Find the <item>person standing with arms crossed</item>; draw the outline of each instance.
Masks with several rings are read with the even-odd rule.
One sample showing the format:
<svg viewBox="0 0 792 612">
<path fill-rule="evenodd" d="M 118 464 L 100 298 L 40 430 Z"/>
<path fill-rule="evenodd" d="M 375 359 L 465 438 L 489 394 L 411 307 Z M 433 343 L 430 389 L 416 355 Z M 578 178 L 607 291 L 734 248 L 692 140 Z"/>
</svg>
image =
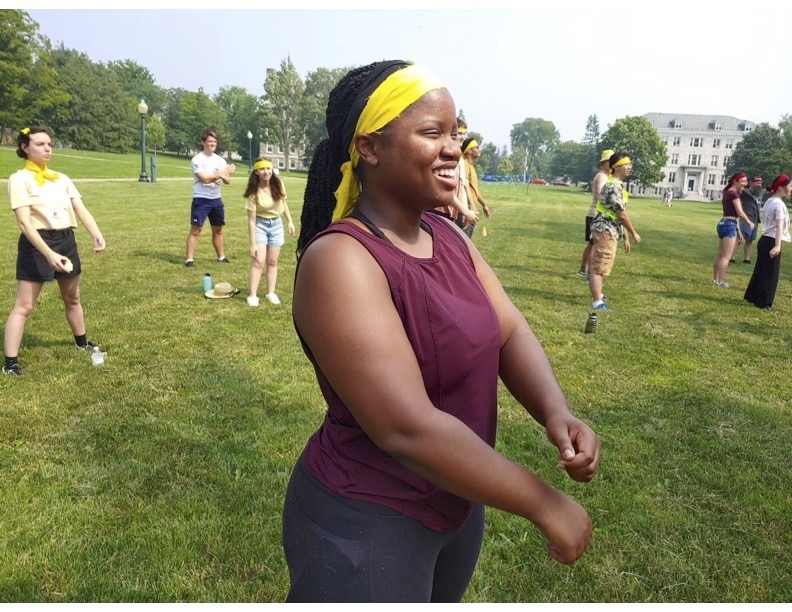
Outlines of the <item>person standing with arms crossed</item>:
<svg viewBox="0 0 792 612">
<path fill-rule="evenodd" d="M 224 205 L 221 196 L 221 184 L 230 184 L 231 176 L 236 170 L 235 164 L 227 164 L 225 160 L 215 152 L 218 144 L 218 135 L 212 128 L 206 128 L 201 135 L 203 150 L 192 158 L 191 163 L 194 176 L 191 210 L 191 225 L 186 244 L 186 267 L 193 267 L 195 249 L 204 224 L 208 216 L 212 232 L 212 241 L 217 257 L 219 263 L 230 263 L 224 252 L 223 227 L 225 223 Z"/>
<path fill-rule="evenodd" d="M 592 201 L 587 212 L 585 223 L 585 236 L 586 246 L 583 251 L 580 268 L 577 274 L 588 280 L 589 276 L 589 261 L 593 242 L 591 236 L 591 223 L 596 214 L 601 190 L 610 175 L 609 157 L 614 154 L 614 150 L 606 150 L 602 152 L 600 160 L 600 169 L 593 178 L 591 186 L 592 192 Z"/>
<path fill-rule="evenodd" d="M 52 140 L 47 130 L 36 125 L 22 128 L 17 137 L 17 156 L 26 160 L 25 167 L 11 175 L 8 182 L 8 191 L 17 224 L 21 231 L 19 239 L 16 271 L 17 291 L 15 303 L 5 324 L 3 375 L 19 376 L 23 374 L 18 362 L 18 354 L 27 320 L 33 312 L 45 282 L 57 281 L 65 309 L 66 319 L 72 331 L 78 350 L 92 350 L 96 344 L 87 339 L 84 313 L 80 299 L 81 263 L 73 230 L 77 225 L 77 218 L 81 221 L 93 239 L 93 253 L 105 250 L 105 240 L 95 220 L 82 201 L 81 195 L 66 174 L 51 171 L 48 166 L 52 156 Z"/>
</svg>

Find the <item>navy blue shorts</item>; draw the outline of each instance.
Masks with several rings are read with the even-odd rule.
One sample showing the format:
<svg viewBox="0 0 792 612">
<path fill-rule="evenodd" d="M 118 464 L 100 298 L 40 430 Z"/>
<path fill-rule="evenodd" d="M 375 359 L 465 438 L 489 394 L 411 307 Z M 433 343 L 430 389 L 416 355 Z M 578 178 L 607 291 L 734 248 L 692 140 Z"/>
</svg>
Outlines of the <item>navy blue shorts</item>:
<svg viewBox="0 0 792 612">
<path fill-rule="evenodd" d="M 62 230 L 37 230 L 46 244 L 55 252 L 70 259 L 73 265 L 73 271 L 68 273 L 56 272 L 49 262 L 32 244 L 23 233 L 18 242 L 18 251 L 16 275 L 17 280 L 36 282 L 49 282 L 58 279 L 64 279 L 81 275 L 81 261 L 78 253 L 74 231 L 70 228 Z"/>
<path fill-rule="evenodd" d="M 206 219 L 208 218 L 211 226 L 223 226 L 225 223 L 224 208 L 224 204 L 221 198 L 212 199 L 196 197 L 192 199 L 191 212 L 191 225 L 203 226 Z"/>
</svg>

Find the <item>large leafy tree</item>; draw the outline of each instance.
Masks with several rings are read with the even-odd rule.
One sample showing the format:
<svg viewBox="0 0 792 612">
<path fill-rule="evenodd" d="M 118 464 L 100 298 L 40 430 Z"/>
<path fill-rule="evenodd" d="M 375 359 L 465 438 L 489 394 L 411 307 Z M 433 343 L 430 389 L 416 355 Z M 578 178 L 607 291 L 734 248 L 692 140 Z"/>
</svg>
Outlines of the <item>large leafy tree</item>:
<svg viewBox="0 0 792 612">
<path fill-rule="evenodd" d="M 554 177 L 563 177 L 568 178 L 577 183 L 590 179 L 589 173 L 587 155 L 588 151 L 584 144 L 573 141 L 563 141 L 557 146 L 553 152 L 549 168 L 550 175 Z"/>
<path fill-rule="evenodd" d="M 233 86 L 231 87 L 222 87 L 214 99 L 220 109 L 225 113 L 230 137 L 229 148 L 235 150 L 243 156 L 247 158 L 250 149 L 255 159 L 260 148 L 260 136 L 261 132 L 260 123 L 259 102 L 257 97 L 241 87 Z M 253 136 L 250 141 L 246 136 L 249 131 Z"/>
<path fill-rule="evenodd" d="M 205 128 L 212 128 L 219 134 L 217 153 L 220 154 L 230 148 L 234 148 L 233 139 L 227 130 L 227 118 L 225 113 L 211 97 L 201 88 L 196 92 L 186 92 L 178 98 L 177 108 L 178 123 L 183 131 L 181 136 L 185 139 L 186 149 L 198 150 L 202 149 L 201 134 Z"/>
<path fill-rule="evenodd" d="M 177 156 L 187 153 L 197 145 L 195 136 L 190 131 L 181 116 L 180 107 L 181 99 L 188 93 L 187 90 L 180 88 L 173 88 L 166 91 L 166 100 L 165 109 L 163 115 L 163 122 L 165 127 L 166 137 L 165 148 L 172 152 L 176 152 Z"/>
<path fill-rule="evenodd" d="M 736 145 L 727 165 L 726 173 L 744 172 L 750 176 L 762 176 L 767 184 L 777 176 L 792 169 L 792 149 L 789 145 L 792 140 L 790 130 L 792 123 L 789 118 L 785 116 L 780 123 L 783 128 L 778 128 L 766 123 L 759 124 Z"/>
<path fill-rule="evenodd" d="M 263 98 L 263 102 L 266 109 L 265 120 L 265 128 L 269 129 L 270 124 L 272 129 L 271 135 L 276 137 L 285 156 L 287 169 L 289 165 L 290 151 L 298 148 L 303 141 L 303 135 L 300 117 L 300 104 L 305 86 L 289 56 L 281 61 L 280 70 L 268 69 L 264 86 L 265 93 Z"/>
<path fill-rule="evenodd" d="M 631 178 L 642 185 L 647 186 L 660 182 L 663 178 L 662 169 L 667 160 L 667 150 L 666 143 L 662 141 L 657 131 L 648 119 L 638 116 L 629 116 L 616 120 L 603 135 L 599 148 L 625 152 L 630 156 L 633 168 Z"/>
<path fill-rule="evenodd" d="M 54 109 L 51 126 L 55 132 L 56 138 L 80 149 L 123 152 L 133 150 L 139 143 L 139 118 L 136 107 L 137 102 L 122 90 L 115 74 L 104 65 L 94 63 L 84 54 L 61 46 L 51 51 L 59 85 L 79 102 Z"/>
<path fill-rule="evenodd" d="M 107 68 L 115 74 L 121 87 L 130 98 L 139 101 L 142 97 L 148 106 L 149 112 L 153 115 L 163 112 L 166 99 L 166 91 L 156 84 L 155 80 L 149 69 L 131 60 L 123 60 L 121 61 L 112 61 L 107 64 Z"/>
<path fill-rule="evenodd" d="M 528 153 L 528 172 L 533 175 L 538 175 L 543 171 L 549 156 L 560 141 L 560 135 L 553 122 L 539 118 L 528 118 L 512 127 L 510 134 L 511 145 L 512 149 L 521 148 Z"/>
<path fill-rule="evenodd" d="M 49 42 L 47 38 L 39 34 L 38 24 L 23 10 L 0 10 L 0 139 L 9 131 L 14 132 L 23 125 L 34 123 L 48 125 L 43 113 L 53 105 L 68 103 L 68 96 L 54 83 L 55 75 L 49 55 Z M 31 91 L 35 91 L 38 96 L 31 96 Z"/>
<path fill-rule="evenodd" d="M 155 154 L 164 147 L 166 140 L 166 133 L 164 125 L 159 115 L 155 115 L 146 122 L 146 139 L 147 147 L 153 149 Z"/>
<path fill-rule="evenodd" d="M 316 147 L 327 135 L 325 121 L 326 109 L 330 92 L 351 67 L 333 69 L 321 68 L 309 73 L 306 78 L 304 91 L 300 102 L 299 121 L 301 130 L 304 135 L 305 157 L 310 160 Z"/>
<path fill-rule="evenodd" d="M 492 143 L 487 143 L 481 146 L 480 145 L 481 156 L 478 161 L 478 174 L 497 174 L 501 159 L 503 157 L 500 153 L 496 145 Z"/>
</svg>

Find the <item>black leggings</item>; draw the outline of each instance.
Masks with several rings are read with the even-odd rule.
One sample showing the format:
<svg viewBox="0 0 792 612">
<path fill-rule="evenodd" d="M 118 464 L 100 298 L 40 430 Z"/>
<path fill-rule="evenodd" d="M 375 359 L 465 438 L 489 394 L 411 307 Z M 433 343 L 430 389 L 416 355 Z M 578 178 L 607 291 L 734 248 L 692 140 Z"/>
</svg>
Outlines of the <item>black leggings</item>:
<svg viewBox="0 0 792 612">
<path fill-rule="evenodd" d="M 460 602 L 475 569 L 483 536 L 484 506 L 477 506 L 465 524 L 457 532 L 435 532 L 385 506 L 341 497 L 322 485 L 310 475 L 300 459 L 293 472 L 287 490 L 283 514 L 283 545 L 292 583 L 286 602 Z"/>
</svg>

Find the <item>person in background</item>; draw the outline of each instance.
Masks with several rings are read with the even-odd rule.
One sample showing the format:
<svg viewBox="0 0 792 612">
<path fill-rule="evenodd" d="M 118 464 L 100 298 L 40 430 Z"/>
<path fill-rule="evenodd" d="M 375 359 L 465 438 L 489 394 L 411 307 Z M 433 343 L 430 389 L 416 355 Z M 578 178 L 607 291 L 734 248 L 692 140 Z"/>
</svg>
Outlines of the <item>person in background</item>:
<svg viewBox="0 0 792 612">
<path fill-rule="evenodd" d="M 614 150 L 606 150 L 602 152 L 600 159 L 600 169 L 594 177 L 591 184 L 592 200 L 587 212 L 585 220 L 585 236 L 586 246 L 583 251 L 579 270 L 578 274 L 588 280 L 589 276 L 589 263 L 591 251 L 593 243 L 591 236 L 591 223 L 597 213 L 597 206 L 602 188 L 610 176 L 609 158 L 614 154 Z"/>
<path fill-rule="evenodd" d="M 626 210 L 629 195 L 624 183 L 631 173 L 632 167 L 630 158 L 623 152 L 616 152 L 609 159 L 609 177 L 602 188 L 597 206 L 597 213 L 591 223 L 591 233 L 593 244 L 590 260 L 589 283 L 593 309 L 607 311 L 611 310 L 605 302 L 606 299 L 602 291 L 605 277 L 610 275 L 618 247 L 618 241 L 623 240 L 625 253 L 631 253 L 630 234 L 638 245 L 642 241 L 634 227 Z"/>
<path fill-rule="evenodd" d="M 81 221 L 93 239 L 93 253 L 105 250 L 105 240 L 95 220 L 84 204 L 81 195 L 67 175 L 49 169 L 52 153 L 52 137 L 45 128 L 33 125 L 22 129 L 17 136 L 17 156 L 26 160 L 24 168 L 14 173 L 8 180 L 8 191 L 12 209 L 21 232 L 18 243 L 16 274 L 17 282 L 16 300 L 6 322 L 4 334 L 4 348 L 5 358 L 2 373 L 9 376 L 19 376 L 23 374 L 18 362 L 18 354 L 27 320 L 34 310 L 45 282 L 57 281 L 64 305 L 66 318 L 71 329 L 78 349 L 91 350 L 96 345 L 87 339 L 84 313 L 80 298 L 80 280 L 82 269 L 73 228 L 77 227 L 77 220 Z"/>
<path fill-rule="evenodd" d="M 451 205 L 432 209 L 435 213 L 450 219 L 463 228 L 470 224 L 475 224 L 478 220 L 478 213 L 469 206 L 469 194 L 468 179 L 465 170 L 465 162 L 461 158 L 457 169 L 458 181 L 458 185 Z M 457 141 L 461 144 L 465 137 L 467 130 L 467 124 L 461 117 L 457 117 Z"/>
<path fill-rule="evenodd" d="M 764 206 L 764 230 L 757 247 L 757 260 L 750 280 L 744 295 L 744 299 L 759 308 L 772 310 L 780 273 L 782 243 L 792 241 L 790 234 L 790 219 L 787 206 L 783 199 L 792 195 L 792 183 L 788 175 L 782 174 L 775 179 L 768 191 L 771 197 L 767 200 Z"/>
<path fill-rule="evenodd" d="M 484 213 L 487 218 L 491 218 L 491 212 L 488 204 L 484 198 L 479 187 L 478 178 L 474 163 L 481 157 L 481 151 L 478 142 L 471 138 L 466 138 L 462 144 L 462 152 L 464 159 L 469 186 L 470 200 L 470 206 L 478 213 L 478 203 L 482 206 Z M 475 228 L 475 224 L 469 224 L 465 231 L 469 238 L 471 237 Z"/>
<path fill-rule="evenodd" d="M 743 263 L 751 264 L 751 257 L 752 247 L 757 238 L 760 221 L 760 212 L 764 198 L 763 179 L 760 177 L 754 177 L 749 188 L 743 190 L 740 194 L 740 200 L 743 210 L 750 221 L 754 223 L 754 227 L 751 230 L 746 223 L 741 220 L 738 222 L 744 245 L 744 256 Z M 730 263 L 734 263 L 739 246 L 739 242 L 735 242 L 734 249 L 731 255 Z"/>
<path fill-rule="evenodd" d="M 225 225 L 225 215 L 224 206 L 221 196 L 221 184 L 230 184 L 232 175 L 236 169 L 235 164 L 227 164 L 225 160 L 215 152 L 218 144 L 218 134 L 211 128 L 206 128 L 201 135 L 203 150 L 192 158 L 191 163 L 194 177 L 191 210 L 191 225 L 186 244 L 186 267 L 193 267 L 195 249 L 204 224 L 208 216 L 212 232 L 212 241 L 217 257 L 219 263 L 230 263 L 224 252 L 223 226 Z"/>
<path fill-rule="evenodd" d="M 719 246 L 717 255 L 713 263 L 713 284 L 719 287 L 726 288 L 731 287 L 725 280 L 730 258 L 735 249 L 738 238 L 742 235 L 738 225 L 738 219 L 743 219 L 750 231 L 754 229 L 754 224 L 743 211 L 740 197 L 741 193 L 747 185 L 747 176 L 743 173 L 735 173 L 730 178 L 724 190 L 722 200 L 722 207 L 723 215 L 717 226 L 717 232 L 719 239 Z"/>
<path fill-rule="evenodd" d="M 289 602 L 460 602 L 476 565 L 483 536 L 485 504 L 532 520 L 548 540 L 549 554 L 558 562 L 571 564 L 585 552 L 592 533 L 592 524 L 582 506 L 495 450 L 499 380 L 544 428 L 569 476 L 587 483 L 597 472 L 600 453 L 599 439 L 587 425 L 573 416 L 546 355 L 532 331 L 472 242 L 451 222 L 428 211 L 451 203 L 458 182 L 455 173 L 460 158 L 454 101 L 435 76 L 410 63 L 396 60 L 365 65 L 348 72 L 330 93 L 326 115 L 328 138 L 318 144 L 310 165 L 301 220 L 293 304 L 294 324 L 328 406 L 324 421 L 306 445 L 291 476 L 283 508 L 283 544 L 290 577 Z M 476 321 L 460 334 L 459 321 Z"/>
<path fill-rule="evenodd" d="M 273 174 L 273 163 L 265 157 L 259 157 L 254 162 L 243 197 L 246 198 L 246 208 L 248 212 L 248 228 L 251 262 L 249 277 L 247 304 L 252 307 L 259 307 L 258 288 L 263 270 L 266 265 L 266 290 L 265 299 L 272 304 L 281 305 L 280 300 L 275 292 L 277 278 L 279 254 L 284 243 L 284 229 L 281 217 L 285 217 L 290 237 L 295 234 L 295 227 L 287 204 L 285 188 L 280 178 Z"/>
</svg>

